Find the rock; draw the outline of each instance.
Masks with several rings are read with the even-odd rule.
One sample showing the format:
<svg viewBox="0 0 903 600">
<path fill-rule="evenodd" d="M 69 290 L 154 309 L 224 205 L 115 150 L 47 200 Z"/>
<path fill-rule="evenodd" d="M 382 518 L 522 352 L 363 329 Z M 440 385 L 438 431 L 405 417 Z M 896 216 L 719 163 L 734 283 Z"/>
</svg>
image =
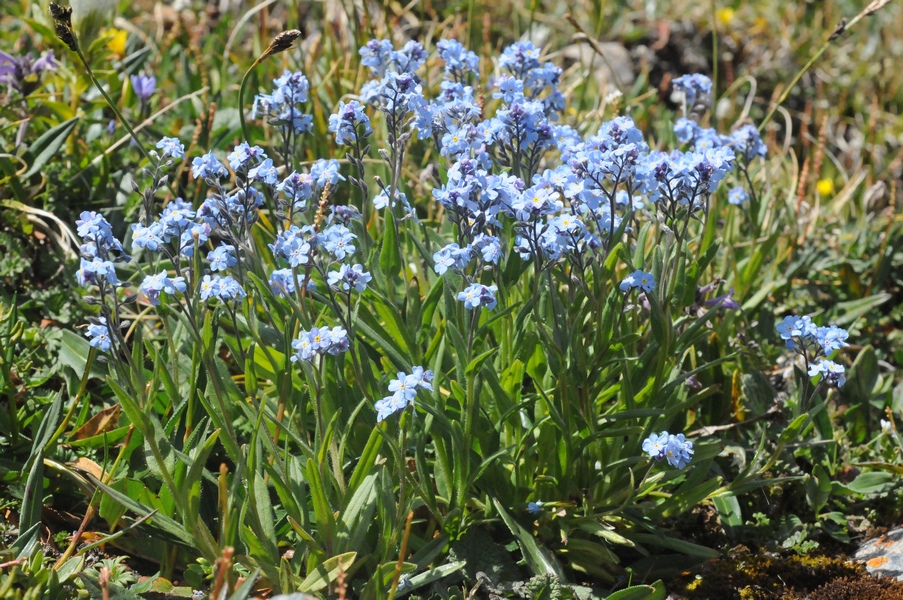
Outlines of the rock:
<svg viewBox="0 0 903 600">
<path fill-rule="evenodd" d="M 903 528 L 896 528 L 879 537 L 863 543 L 856 552 L 854 556 L 857 560 L 863 561 L 869 573 L 873 575 L 882 575 L 903 581 Z"/>
</svg>

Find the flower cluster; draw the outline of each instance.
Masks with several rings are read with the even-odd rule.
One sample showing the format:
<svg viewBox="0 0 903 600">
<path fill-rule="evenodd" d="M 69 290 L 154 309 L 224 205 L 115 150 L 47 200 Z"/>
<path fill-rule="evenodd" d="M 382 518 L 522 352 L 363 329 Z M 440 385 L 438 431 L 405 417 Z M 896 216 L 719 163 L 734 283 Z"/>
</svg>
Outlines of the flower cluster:
<svg viewBox="0 0 903 600">
<path fill-rule="evenodd" d="M 184 277 L 181 276 L 170 278 L 165 270 L 153 275 L 146 277 L 140 286 L 140 290 L 151 304 L 155 306 L 160 306 L 160 295 L 162 291 L 173 296 L 176 292 L 183 293 L 186 291 L 186 285 Z"/>
<path fill-rule="evenodd" d="M 39 87 L 41 73 L 55 70 L 57 66 L 52 49 L 36 59 L 30 54 L 23 54 L 16 57 L 0 50 L 0 85 L 9 85 L 23 96 L 27 96 Z"/>
<path fill-rule="evenodd" d="M 642 444 L 642 449 L 651 459 L 656 460 L 666 459 L 674 468 L 682 469 L 686 467 L 694 455 L 693 443 L 685 438 L 684 434 L 669 434 L 666 430 L 658 434 L 652 433 Z"/>
<path fill-rule="evenodd" d="M 203 277 L 200 286 L 200 300 L 205 301 L 212 299 L 218 299 L 224 302 L 231 302 L 237 300 L 246 296 L 247 294 L 239 282 L 230 276 L 212 276 L 208 274 Z"/>
<path fill-rule="evenodd" d="M 336 143 L 340 145 L 355 145 L 372 133 L 372 129 L 369 117 L 365 113 L 362 106 L 356 101 L 352 101 L 347 104 L 340 102 L 336 113 L 330 115 L 328 130 L 335 133 Z"/>
<path fill-rule="evenodd" d="M 350 293 L 352 289 L 357 292 L 363 292 L 372 278 L 370 273 L 363 271 L 362 265 L 358 264 L 350 266 L 346 264 L 342 264 L 339 270 L 329 272 L 328 277 L 328 282 L 331 287 L 335 288 L 339 288 Z"/>
<path fill-rule="evenodd" d="M 312 116 L 303 112 L 299 106 L 308 101 L 310 85 L 305 75 L 301 72 L 293 72 L 286 70 L 282 76 L 273 80 L 274 90 L 269 94 L 260 94 L 256 96 L 252 113 L 252 119 L 259 114 L 265 116 L 272 125 L 278 128 L 286 143 L 296 136 L 310 131 L 312 124 Z"/>
<path fill-rule="evenodd" d="M 845 341 L 849 336 L 847 331 L 834 325 L 818 327 L 809 316 L 798 317 L 792 315 L 786 317 L 776 325 L 776 330 L 788 349 L 802 355 L 805 359 L 808 366 L 808 373 L 811 378 L 821 374 L 823 383 L 840 387 L 846 382 L 844 375 L 845 370 L 843 366 L 827 358 L 837 350 L 850 345 Z M 819 362 L 815 363 L 816 358 Z"/>
<path fill-rule="evenodd" d="M 621 281 L 619 288 L 621 291 L 628 292 L 634 289 L 640 289 L 646 293 L 650 293 L 654 291 L 655 287 L 655 281 L 653 275 L 639 270 L 635 270 Z"/>
<path fill-rule="evenodd" d="M 292 347 L 296 352 L 291 358 L 292 362 L 304 361 L 312 362 L 317 355 L 329 354 L 335 355 L 348 351 L 350 344 L 347 333 L 344 328 L 337 326 L 330 328 L 326 327 L 320 328 L 315 327 L 309 331 L 301 331 L 298 338 L 292 342 Z"/>
<path fill-rule="evenodd" d="M 690 110 L 699 103 L 702 103 L 710 97 L 712 90 L 712 81 L 706 76 L 699 74 L 690 74 L 678 77 L 673 80 L 674 89 L 683 95 L 685 111 Z"/>
<path fill-rule="evenodd" d="M 419 389 L 432 391 L 433 372 L 418 366 L 413 368 L 412 373 L 408 374 L 401 372 L 397 373 L 397 378 L 389 382 L 388 390 L 393 394 L 375 402 L 375 408 L 377 412 L 377 422 L 381 422 L 390 415 L 407 407 L 415 398 Z"/>
</svg>

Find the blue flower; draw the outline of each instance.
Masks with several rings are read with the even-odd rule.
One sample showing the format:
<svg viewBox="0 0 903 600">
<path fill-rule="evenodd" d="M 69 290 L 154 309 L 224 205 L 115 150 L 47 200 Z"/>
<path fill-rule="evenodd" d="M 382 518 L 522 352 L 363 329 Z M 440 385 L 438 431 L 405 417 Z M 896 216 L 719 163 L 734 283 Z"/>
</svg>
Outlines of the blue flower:
<svg viewBox="0 0 903 600">
<path fill-rule="evenodd" d="M 199 157 L 195 157 L 192 162 L 192 173 L 195 178 L 216 181 L 228 176 L 228 171 L 214 155 L 211 151 Z"/>
<path fill-rule="evenodd" d="M 273 80 L 274 88 L 272 94 L 260 94 L 255 97 L 252 119 L 261 113 L 267 116 L 271 124 L 278 127 L 280 133 L 285 137 L 288 128 L 297 135 L 310 131 L 312 124 L 312 115 L 304 114 L 299 105 L 308 101 L 309 82 L 302 72 L 293 72 L 286 70 L 281 77 Z"/>
<path fill-rule="evenodd" d="M 112 262 L 103 260 L 98 257 L 87 260 L 81 257 L 81 268 L 76 272 L 77 281 L 82 287 L 86 287 L 91 284 L 99 285 L 103 282 L 107 282 L 115 286 L 120 284 L 115 272 L 114 266 Z"/>
<path fill-rule="evenodd" d="M 184 277 L 178 277 L 170 278 L 165 270 L 155 275 L 147 276 L 139 287 L 140 290 L 152 305 L 159 306 L 161 301 L 159 299 L 161 291 L 171 295 L 177 292 L 184 293 L 186 290 L 186 285 Z"/>
<path fill-rule="evenodd" d="M 278 235 L 274 243 L 270 246 L 275 256 L 286 260 L 290 266 L 295 267 L 306 266 L 310 264 L 311 244 L 304 239 L 302 230 L 293 224 L 288 230 L 285 230 Z"/>
<path fill-rule="evenodd" d="M 847 335 L 845 330 L 840 329 L 820 328 L 814 324 L 809 316 L 798 317 L 792 315 L 786 317 L 774 327 L 784 341 L 787 348 L 800 353 L 805 353 L 809 350 L 814 350 L 816 354 L 824 352 L 826 348 L 834 349 L 841 344 L 846 345 L 843 341 Z M 822 341 L 820 332 L 828 336 L 827 346 Z"/>
<path fill-rule="evenodd" d="M 185 158 L 184 147 L 182 143 L 177 138 L 169 137 L 164 137 L 157 143 L 156 148 L 160 149 L 164 158 L 169 157 L 180 160 Z"/>
<path fill-rule="evenodd" d="M 419 389 L 432 390 L 433 372 L 425 369 L 417 365 L 409 375 L 399 371 L 396 378 L 390 381 L 388 388 L 392 395 L 374 403 L 377 413 L 377 422 L 381 422 L 390 415 L 405 408 L 414 400 Z"/>
<path fill-rule="evenodd" d="M 665 448 L 665 457 L 672 466 L 679 469 L 683 469 L 690 461 L 694 452 L 692 442 L 686 440 L 684 434 L 668 435 L 668 442 Z"/>
<path fill-rule="evenodd" d="M 291 343 L 296 352 L 291 358 L 292 362 L 304 361 L 311 362 L 317 355 L 330 354 L 335 355 L 348 350 L 350 343 L 347 336 L 347 332 L 343 327 L 323 328 L 316 327 L 308 331 L 301 331 L 298 338 Z"/>
<path fill-rule="evenodd" d="M 538 515 L 541 511 L 544 504 L 542 501 L 530 501 L 527 506 L 527 512 L 533 515 Z"/>
<path fill-rule="evenodd" d="M 319 188 L 324 189 L 328 183 L 331 187 L 335 187 L 339 180 L 346 180 L 339 172 L 340 165 L 337 159 L 319 159 L 310 167 L 310 176 Z"/>
<path fill-rule="evenodd" d="M 687 440 L 683 434 L 674 435 L 664 431 L 659 434 L 652 433 L 642 444 L 642 449 L 651 459 L 656 460 L 666 459 L 674 468 L 683 469 L 689 463 L 694 453 L 693 443 Z"/>
<path fill-rule="evenodd" d="M 408 40 L 401 50 L 391 52 L 390 57 L 391 62 L 396 71 L 414 73 L 423 65 L 427 58 L 428 54 L 420 43 L 414 40 Z"/>
<path fill-rule="evenodd" d="M 834 351 L 844 347 L 850 346 L 845 340 L 849 337 L 847 330 L 832 325 L 827 327 L 819 327 L 816 331 L 815 335 L 818 342 L 822 345 L 825 356 L 831 355 Z"/>
<path fill-rule="evenodd" d="M 822 381 L 829 385 L 836 385 L 838 388 L 843 386 L 846 380 L 844 375 L 845 371 L 844 366 L 829 360 L 824 359 L 817 363 L 810 364 L 808 373 L 810 377 L 814 377 L 818 375 L 822 375 Z"/>
<path fill-rule="evenodd" d="M 276 296 L 285 297 L 295 293 L 294 275 L 291 269 L 286 268 L 276 270 L 272 272 L 269 278 L 269 284 L 272 291 Z"/>
<path fill-rule="evenodd" d="M 200 297 L 202 301 L 207 301 L 208 299 L 215 298 L 225 302 L 233 301 L 247 295 L 239 283 L 230 276 L 225 277 L 205 275 L 201 282 L 200 289 Z"/>
<path fill-rule="evenodd" d="M 337 145 L 351 145 L 371 134 L 372 130 L 370 119 L 365 113 L 361 104 L 355 100 L 346 104 L 340 100 L 337 112 L 329 116 L 328 131 L 335 133 Z"/>
<path fill-rule="evenodd" d="M 765 157 L 767 154 L 767 148 L 765 144 L 762 140 L 757 129 L 754 125 L 748 124 L 737 129 L 730 137 L 735 153 L 748 162 L 757 157 Z"/>
<path fill-rule="evenodd" d="M 248 173 L 248 179 L 253 182 L 259 182 L 273 186 L 277 184 L 278 180 L 278 173 L 276 168 L 273 163 L 272 159 L 267 158 L 256 166 L 250 169 Z"/>
<path fill-rule="evenodd" d="M 371 274 L 363 271 L 362 265 L 358 264 L 350 266 L 343 264 L 338 271 L 331 271 L 328 275 L 328 284 L 335 288 L 340 287 L 344 290 L 348 290 L 353 289 L 359 293 L 364 291 L 372 278 Z"/>
<path fill-rule="evenodd" d="M 293 172 L 276 185 L 276 190 L 283 196 L 293 211 L 303 211 L 307 208 L 307 203 L 312 197 L 312 189 L 313 179 L 310 174 Z"/>
<path fill-rule="evenodd" d="M 673 87 L 684 94 L 687 109 L 690 109 L 696 105 L 698 100 L 701 102 L 708 98 L 712 90 L 712 81 L 707 77 L 701 74 L 689 74 L 673 79 Z"/>
<path fill-rule="evenodd" d="M 145 248 L 150 251 L 156 251 L 164 244 L 164 240 L 162 236 L 162 228 L 158 222 L 154 222 L 150 226 L 146 227 L 136 223 L 131 225 L 132 235 L 132 249 L 141 248 Z"/>
<path fill-rule="evenodd" d="M 358 237 L 346 227 L 340 224 L 335 224 L 327 228 L 323 233 L 323 238 L 321 242 L 323 248 L 338 260 L 343 260 L 346 256 L 355 253 L 354 239 Z"/>
<path fill-rule="evenodd" d="M 733 205 L 741 205 L 745 202 L 749 200 L 749 196 L 747 192 L 741 187 L 735 187 L 728 191 L 728 202 Z"/>
<path fill-rule="evenodd" d="M 236 172 L 243 171 L 252 164 L 256 165 L 267 158 L 265 152 L 258 146 L 251 146 L 246 142 L 241 142 L 227 157 L 231 168 Z"/>
<path fill-rule="evenodd" d="M 495 293 L 498 290 L 496 285 L 487 286 L 477 283 L 473 283 L 458 294 L 457 299 L 463 302 L 466 309 L 470 310 L 483 306 L 490 310 L 494 309 L 497 304 Z"/>
<path fill-rule="evenodd" d="M 394 119 L 399 121 L 409 114 L 414 113 L 427 104 L 422 94 L 422 87 L 412 74 L 388 71 L 372 91 L 372 101 L 376 104 L 380 111 L 393 115 Z"/>
<path fill-rule="evenodd" d="M 700 135 L 701 128 L 696 122 L 681 116 L 674 125 L 673 128 L 679 142 L 683 144 L 689 143 L 693 143 L 696 138 Z"/>
<path fill-rule="evenodd" d="M 224 244 L 219 246 L 215 249 L 208 253 L 207 258 L 210 263 L 210 267 L 211 271 L 224 271 L 238 263 L 237 259 L 234 255 L 235 247 L 228 244 Z"/>
<path fill-rule="evenodd" d="M 130 257 L 126 254 L 121 243 L 113 234 L 111 225 L 101 214 L 93 211 L 83 211 L 76 222 L 78 235 L 87 243 L 81 247 L 82 253 L 89 259 L 96 257 L 106 260 L 110 259 L 118 261 L 129 261 Z"/>
<path fill-rule="evenodd" d="M 390 40 L 374 40 L 369 41 L 359 49 L 359 53 L 362 65 L 369 67 L 374 77 L 380 77 L 384 75 L 389 65 L 394 48 Z"/>
<path fill-rule="evenodd" d="M 434 269 L 438 275 L 443 275 L 449 268 L 459 273 L 466 267 L 470 260 L 471 256 L 471 251 L 470 247 L 461 248 L 455 243 L 451 243 L 441 249 L 433 255 L 434 265 Z"/>
<path fill-rule="evenodd" d="M 636 270 L 623 279 L 619 286 L 621 291 L 627 292 L 633 289 L 641 289 L 647 293 L 653 292 L 655 288 L 655 281 L 653 275 L 640 270 Z"/>
<path fill-rule="evenodd" d="M 96 323 L 89 324 L 86 331 L 86 336 L 89 337 L 89 345 L 101 351 L 106 352 L 110 350 L 112 343 L 110 332 L 107 325 L 105 317 L 99 317 Z"/>
<path fill-rule="evenodd" d="M 452 39 L 444 39 L 438 41 L 436 45 L 439 56 L 445 63 L 445 74 L 455 80 L 459 81 L 463 80 L 464 76 L 469 73 L 479 76 L 479 57 L 473 52 L 467 50 L 459 41 Z"/>
</svg>

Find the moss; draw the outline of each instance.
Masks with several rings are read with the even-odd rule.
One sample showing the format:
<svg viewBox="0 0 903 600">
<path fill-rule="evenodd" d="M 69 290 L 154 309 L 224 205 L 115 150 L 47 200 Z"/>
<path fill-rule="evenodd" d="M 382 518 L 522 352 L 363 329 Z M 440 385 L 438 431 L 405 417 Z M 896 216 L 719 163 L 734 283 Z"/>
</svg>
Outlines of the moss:
<svg viewBox="0 0 903 600">
<path fill-rule="evenodd" d="M 811 600 L 903 600 L 903 583 L 894 579 L 879 577 L 853 578 L 843 577 L 830 582 L 817 589 L 807 597 Z"/>
<path fill-rule="evenodd" d="M 730 558 L 706 565 L 697 573 L 689 573 L 668 587 L 688 598 L 709 598 L 751 600 L 772 600 L 816 597 L 810 594 L 825 585 L 843 581 L 844 590 L 857 585 L 868 586 L 870 582 L 882 581 L 869 576 L 864 567 L 847 562 L 842 558 L 812 555 L 803 556 L 791 555 L 771 555 L 752 553 L 743 546 L 732 551 Z M 844 596 L 829 591 L 823 599 L 857 598 L 861 596 Z M 884 595 L 879 598 L 890 598 L 893 596 Z M 872 588 L 862 587 L 863 591 Z"/>
</svg>

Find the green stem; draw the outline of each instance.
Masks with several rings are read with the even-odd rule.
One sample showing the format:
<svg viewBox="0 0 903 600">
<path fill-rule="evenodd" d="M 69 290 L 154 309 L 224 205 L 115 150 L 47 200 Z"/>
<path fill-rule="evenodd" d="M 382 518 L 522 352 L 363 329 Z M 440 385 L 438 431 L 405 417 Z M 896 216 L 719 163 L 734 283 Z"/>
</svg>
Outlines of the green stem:
<svg viewBox="0 0 903 600">
<path fill-rule="evenodd" d="M 75 45 L 75 50 L 79 58 L 95 86 L 100 92 L 111 109 L 130 135 L 145 158 L 156 168 L 159 166 L 159 162 L 152 158 L 148 151 L 144 147 L 141 141 L 129 123 L 124 117 L 112 99 L 108 94 L 91 69 L 88 62 L 79 45 Z"/>
<path fill-rule="evenodd" d="M 45 448 L 51 447 L 56 440 L 63 434 L 81 401 L 84 394 L 92 365 L 97 352 L 96 348 L 91 347 L 87 359 L 84 373 L 81 380 L 77 394 L 65 416 L 46 444 Z"/>
</svg>

